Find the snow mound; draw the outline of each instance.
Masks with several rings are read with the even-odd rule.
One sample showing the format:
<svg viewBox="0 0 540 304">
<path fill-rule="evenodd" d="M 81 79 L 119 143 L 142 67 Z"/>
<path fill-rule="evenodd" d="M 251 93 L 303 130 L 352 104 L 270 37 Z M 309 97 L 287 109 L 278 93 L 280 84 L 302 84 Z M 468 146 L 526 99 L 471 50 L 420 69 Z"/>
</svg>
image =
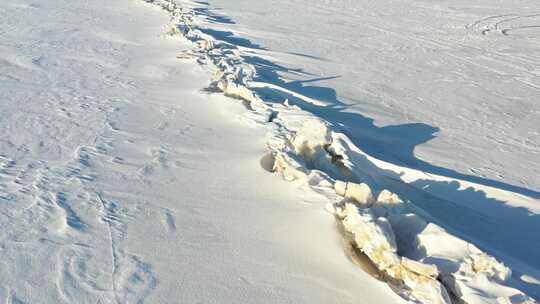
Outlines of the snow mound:
<svg viewBox="0 0 540 304">
<path fill-rule="evenodd" d="M 480 250 L 474 245 L 454 236 L 435 224 L 429 223 L 414 213 L 404 213 L 408 210 L 402 200 L 396 195 L 387 190 L 381 191 L 376 202 L 371 206 L 366 204 L 366 197 L 371 198 L 371 189 L 365 184 L 355 184 L 336 181 L 336 193 L 344 197 L 343 206 L 334 208 L 337 217 L 341 219 L 345 230 L 353 235 L 354 245 L 370 258 L 375 266 L 388 277 L 390 282 L 397 282 L 412 298 L 423 303 L 451 303 L 448 292 L 464 303 L 534 303 L 534 300 L 519 291 L 504 284 L 511 276 L 511 270 L 493 257 Z M 360 200 L 347 195 L 348 189 L 360 189 Z"/>
<path fill-rule="evenodd" d="M 396 239 L 391 225 L 387 218 L 383 217 L 378 217 L 368 208 L 361 208 L 353 203 L 346 203 L 343 208 L 337 208 L 336 214 L 342 221 L 345 230 L 353 235 L 354 245 L 369 257 L 378 270 L 381 271 L 389 282 L 398 287 L 410 298 L 418 301 L 422 303 L 451 303 L 450 298 L 444 286 L 437 280 L 439 273 L 435 265 L 426 264 L 404 257 L 400 257 L 397 253 L 397 248 Z"/>
<path fill-rule="evenodd" d="M 441 280 L 454 295 L 466 303 L 535 303 L 534 301 L 516 289 L 504 285 L 511 276 L 511 270 L 493 257 L 483 252 L 474 245 L 458 238 L 450 234 L 442 228 L 430 222 L 414 239 L 415 248 L 410 253 L 420 260 L 429 262 L 437 265 L 441 273 Z"/>
</svg>

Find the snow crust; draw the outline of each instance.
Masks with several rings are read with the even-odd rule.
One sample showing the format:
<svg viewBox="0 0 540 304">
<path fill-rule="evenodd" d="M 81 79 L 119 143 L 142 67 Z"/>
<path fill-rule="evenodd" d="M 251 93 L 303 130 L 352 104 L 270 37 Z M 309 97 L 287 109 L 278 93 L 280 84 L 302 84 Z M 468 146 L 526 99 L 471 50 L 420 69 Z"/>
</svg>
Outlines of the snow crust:
<svg viewBox="0 0 540 304">
<path fill-rule="evenodd" d="M 379 160 L 359 147 L 371 147 L 369 123 L 354 127 L 354 131 L 368 136 L 355 137 L 343 124 L 324 113 L 337 111 L 324 94 L 309 94 L 303 87 L 274 78 L 282 67 L 272 61 L 278 55 L 234 34 L 215 30 L 235 24 L 229 18 L 210 13 L 208 3 L 200 1 L 160 0 L 77 3 L 65 1 L 11 1 L 1 4 L 0 84 L 2 137 L 0 147 L 0 301 L 8 303 L 104 303 L 183 302 L 354 303 L 360 293 L 363 302 L 384 303 L 408 301 L 420 303 L 537 303 L 538 272 L 532 259 L 538 251 L 534 229 L 540 209 L 532 192 L 491 182 L 436 173 L 385 158 Z M 478 20 L 469 27 L 483 35 L 530 36 L 537 27 L 525 25 L 504 27 L 513 20 L 537 20 L 521 13 Z M 336 244 L 329 226 L 336 219 L 347 247 L 369 260 L 369 265 L 385 285 L 352 267 Z M 261 166 L 306 190 L 301 195 L 289 193 L 283 181 L 255 168 L 259 153 Z M 519 253 L 529 259 L 522 263 L 492 242 L 499 238 L 510 248 L 526 243 Z M 164 14 L 155 5 L 170 13 L 167 35 L 182 40 L 157 38 L 157 26 Z M 522 215 L 501 224 L 503 202 Z M 309 200 L 326 204 L 327 215 L 311 207 Z M 522 72 L 520 62 L 495 61 Z M 520 84 L 535 87 L 535 77 L 517 79 Z M 235 112 L 243 129 L 225 118 Z M 214 73 L 209 85 L 202 92 L 198 91 L 208 79 L 204 72 Z M 290 201 L 303 201 L 307 207 L 284 206 Z M 472 192 L 483 204 L 462 199 Z M 526 139 L 521 144 L 530 151 L 536 151 Z M 265 141 L 257 136 L 263 128 L 267 133 Z M 333 43 L 319 31 L 317 38 Z M 459 61 L 477 64 L 464 56 Z M 481 61 L 498 59 L 491 54 Z M 320 9 L 319 1 L 308 9 Z M 301 4 L 296 0 L 282 5 Z M 287 54 L 295 58 L 309 55 Z M 397 32 L 386 31 L 393 38 Z"/>
<path fill-rule="evenodd" d="M 512 268 L 515 287 L 540 300 L 540 290 L 536 282 L 540 276 L 540 246 L 530 246 L 540 243 L 540 178 L 540 163 L 537 100 L 540 77 L 536 68 L 540 52 L 540 27 L 527 27 L 540 24 L 540 3 L 534 0 L 469 1 L 465 0 L 446 1 L 408 0 L 357 1 L 295 0 L 276 5 L 274 0 L 208 0 L 201 13 L 210 17 L 201 20 L 201 28 L 222 40 L 237 44 L 246 55 L 246 60 L 257 68 L 256 84 L 249 84 L 266 99 L 274 103 L 285 100 L 330 122 L 335 131 L 345 134 L 342 163 L 354 160 L 356 176 L 362 170 L 362 179 L 351 180 L 358 183 L 371 179 L 377 190 L 389 189 L 422 210 L 426 218 L 430 218 L 453 233 L 476 244 Z"/>
<path fill-rule="evenodd" d="M 233 102 L 227 97 L 201 90 L 209 82 L 214 69 L 198 65 L 190 53 L 191 44 L 183 39 L 171 39 L 164 34 L 169 15 L 161 9 L 138 0 L 104 0 L 82 1 L 54 0 L 0 0 L 0 239 L 0 303 L 72 304 L 163 303 L 351 303 L 365 302 L 404 303 L 386 285 L 350 267 L 332 227 L 336 221 L 319 208 L 328 202 L 324 197 L 308 191 L 303 191 L 261 169 L 258 160 L 266 151 L 264 146 L 265 128 L 247 126 L 233 118 L 248 112 L 243 104 Z M 174 58 L 185 53 L 184 62 Z M 317 237 L 306 239 L 306 231 Z M 269 118 L 255 114 L 248 117 Z"/>
<path fill-rule="evenodd" d="M 269 128 L 267 146 L 273 163 L 271 170 L 279 173 L 287 180 L 306 184 L 337 202 L 327 207 L 341 222 L 345 230 L 352 234 L 354 243 L 386 277 L 389 283 L 399 287 L 398 292 L 408 299 L 422 303 L 452 303 L 452 298 L 465 303 L 537 303 L 533 299 L 514 287 L 510 282 L 512 270 L 496 259 L 471 243 L 459 238 L 428 219 L 409 201 L 405 201 L 388 189 L 380 188 L 377 177 L 367 169 L 369 161 L 386 168 L 393 166 L 368 156 L 355 146 L 345 134 L 335 131 L 332 125 L 321 118 L 294 105 L 285 100 L 281 103 L 269 102 L 256 93 L 255 88 L 267 87 L 282 91 L 274 85 L 253 81 L 257 69 L 245 60 L 246 54 L 237 46 L 206 34 L 199 26 L 205 18 L 193 9 L 198 4 L 190 2 L 154 1 L 171 13 L 173 33 L 182 35 L 194 44 L 193 55 L 199 63 L 212 66 L 216 69 L 215 79 L 208 88 L 244 101 L 255 116 L 264 118 L 255 120 Z M 408 175 L 422 174 L 414 169 L 396 168 L 403 171 L 402 180 Z M 294 96 L 313 104 L 313 99 L 296 92 Z M 477 188 L 487 189 L 484 185 Z"/>
</svg>

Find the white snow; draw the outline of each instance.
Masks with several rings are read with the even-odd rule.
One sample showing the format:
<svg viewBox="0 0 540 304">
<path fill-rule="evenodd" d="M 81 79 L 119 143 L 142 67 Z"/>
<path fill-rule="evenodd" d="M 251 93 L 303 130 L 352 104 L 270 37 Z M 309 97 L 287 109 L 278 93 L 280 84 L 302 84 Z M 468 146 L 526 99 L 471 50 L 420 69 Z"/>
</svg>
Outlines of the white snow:
<svg viewBox="0 0 540 304">
<path fill-rule="evenodd" d="M 245 58 L 259 70 L 252 87 L 269 100 L 280 102 L 285 99 L 332 124 L 335 131 L 346 135 L 345 150 L 352 151 L 345 162 L 353 160 L 383 188 L 387 188 L 412 201 L 454 232 L 487 247 L 514 268 L 540 279 L 540 246 L 530 246 L 540 243 L 540 191 L 540 109 L 537 101 L 540 94 L 540 3 L 534 0 L 468 1 L 414 1 L 410 0 L 358 1 L 294 0 L 278 4 L 269 0 L 209 0 L 201 13 L 210 16 L 200 22 L 207 33 L 238 45 Z M 539 287 L 526 283 L 522 286 L 540 297 Z M 398 185 L 397 179 L 403 181 L 407 186 Z"/>
<path fill-rule="evenodd" d="M 287 180 L 302 180 L 331 199 L 334 192 L 329 187 L 336 177 L 365 181 L 375 187 L 390 187 L 404 193 L 412 202 L 413 217 L 419 212 L 431 219 L 432 215 L 417 207 L 427 199 L 417 197 L 423 189 L 412 187 L 407 188 L 406 183 L 412 184 L 403 173 L 394 178 L 398 170 L 387 172 L 380 169 L 395 168 L 410 172 L 410 176 L 426 174 L 418 169 L 402 167 L 377 159 L 360 150 L 345 134 L 333 131 L 332 126 L 313 113 L 307 112 L 300 107 L 291 107 L 287 99 L 282 105 L 272 100 L 280 95 L 281 90 L 272 85 L 273 90 L 267 91 L 257 90 L 265 86 L 258 82 L 252 87 L 252 79 L 260 78 L 257 64 L 249 63 L 262 59 L 253 55 L 255 51 L 242 49 L 241 38 L 235 38 L 237 43 L 229 42 L 222 32 L 203 27 L 214 22 L 215 16 L 201 8 L 205 3 L 182 3 L 181 7 L 166 1 L 164 7 L 171 12 L 177 28 L 187 28 L 178 32 L 196 45 L 194 51 L 199 54 L 200 63 L 212 66 L 216 69 L 214 85 L 209 86 L 223 93 L 244 100 L 252 111 L 270 119 L 262 125 L 270 125 L 268 146 L 272 154 L 264 157 L 265 162 L 273 157 L 274 166 L 263 166 L 282 173 Z M 520 284 L 514 280 L 507 282 L 510 278 L 510 270 L 496 259 L 441 228 L 441 236 L 438 240 L 419 245 L 426 251 L 428 247 L 438 248 L 438 241 L 454 239 L 472 248 L 475 253 L 451 252 L 460 258 L 454 262 L 460 271 L 444 269 L 448 261 L 443 256 L 440 262 L 434 264 L 443 269 L 440 279 L 444 287 L 432 278 L 428 285 L 413 284 L 406 267 L 401 267 L 391 223 L 384 217 L 376 218 L 370 209 L 361 210 L 350 203 L 345 203 L 343 211 L 340 207 L 327 209 L 336 213 L 343 221 L 344 229 L 353 235 L 354 245 L 367 255 L 379 270 L 404 283 L 407 287 L 408 298 L 425 303 L 450 303 L 445 287 L 449 289 L 455 297 L 468 303 L 477 303 L 494 301 L 516 303 L 535 301 L 513 286 Z M 374 203 L 368 184 L 343 183 L 338 181 L 334 188 L 340 194 L 368 208 Z M 409 243 L 421 239 L 422 233 L 418 223 L 424 223 L 424 228 L 435 225 L 419 218 L 410 224 L 406 221 L 398 221 L 406 235 L 415 239 L 402 240 L 406 247 L 410 247 Z M 467 181 L 462 183 L 492 194 L 496 191 L 506 198 L 510 197 L 516 205 L 528 203 L 519 194 Z M 401 205 L 403 200 L 383 191 L 382 199 Z M 449 177 L 435 175 L 432 179 L 457 181 Z M 302 101 L 309 100 L 300 94 L 293 95 Z M 382 202 L 376 209 L 388 207 L 388 202 Z M 478 291 L 472 296 L 468 294 L 467 289 Z M 443 199 L 445 193 L 438 192 L 439 199 Z M 397 216 L 404 215 L 414 218 L 397 210 Z M 531 268 L 521 269 L 527 271 L 536 271 Z M 401 183 L 389 183 L 392 179 Z M 416 254 L 416 260 L 424 259 Z M 498 289 L 506 290 L 502 294 Z M 477 283 L 478 277 L 483 282 Z"/>
<path fill-rule="evenodd" d="M 497 7 L 475 6 L 459 1 L 448 7 L 438 2 L 386 2 L 290 1 L 278 7 L 271 1 L 210 1 L 167 0 L 110 2 L 101 0 L 90 3 L 55 1 L 1 4 L 0 88 L 0 126 L 3 136 L 0 141 L 0 298 L 7 303 L 130 303 L 135 302 L 164 303 L 308 303 L 388 303 L 409 301 L 421 303 L 534 303 L 539 294 L 538 236 L 540 204 L 536 180 L 536 111 L 531 98 L 538 90 L 536 70 L 524 67 L 537 58 L 535 3 L 525 0 L 519 12 L 502 14 L 509 7 L 505 0 Z M 363 272 L 345 258 L 342 241 L 370 259 L 371 274 Z M 464 33 L 459 24 L 487 10 L 495 15 L 464 25 L 468 39 L 456 39 Z M 345 234 L 340 237 L 325 209 L 336 217 Z M 509 166 L 515 158 L 531 164 L 523 168 Z M 489 167 L 498 177 L 476 169 Z M 267 171 L 280 173 L 286 181 L 278 179 Z M 428 144 L 437 128 L 441 128 L 437 138 Z M 462 129 L 445 116 L 457 119 Z M 375 272 L 386 284 L 371 277 Z M 471 132 L 471 121 L 479 132 Z M 516 55 L 509 61 L 504 54 Z"/>
<path fill-rule="evenodd" d="M 322 209 L 328 200 L 316 194 L 299 190 L 261 169 L 258 161 L 265 151 L 264 128 L 246 128 L 233 118 L 247 112 L 243 106 L 226 97 L 201 91 L 210 81 L 210 71 L 192 61 L 179 61 L 175 56 L 193 47 L 185 41 L 163 37 L 169 16 L 163 11 L 141 1 L 51 1 L 16 1 L 0 1 L 0 253 L 0 303 L 356 303 L 360 301 L 393 303 L 402 301 L 386 285 L 351 267 L 342 250 L 340 237 L 334 229 L 334 219 Z"/>
<path fill-rule="evenodd" d="M 371 207 L 375 201 L 370 187 L 366 184 L 362 183 L 363 184 L 358 184 L 350 182 L 336 181 L 334 187 L 337 194 L 346 198 L 352 199 L 357 203 L 362 205 L 366 207 Z M 386 194 L 382 194 L 383 197 Z"/>
</svg>

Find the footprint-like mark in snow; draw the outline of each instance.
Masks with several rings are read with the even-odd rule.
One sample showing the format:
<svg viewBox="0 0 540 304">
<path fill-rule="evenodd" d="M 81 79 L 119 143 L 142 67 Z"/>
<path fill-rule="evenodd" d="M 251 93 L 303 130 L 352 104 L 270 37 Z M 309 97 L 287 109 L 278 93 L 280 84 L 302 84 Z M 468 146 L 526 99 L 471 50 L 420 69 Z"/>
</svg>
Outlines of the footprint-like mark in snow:
<svg viewBox="0 0 540 304">
<path fill-rule="evenodd" d="M 99 260 L 87 252 L 78 252 L 74 250 L 69 250 L 63 254 L 59 255 L 60 258 L 59 263 L 60 267 L 58 277 L 56 282 L 58 291 L 64 300 L 69 303 L 77 303 L 82 297 L 88 300 L 88 302 L 107 303 L 114 303 L 114 298 L 113 291 L 102 285 L 106 275 L 100 269 L 101 264 Z"/>
<path fill-rule="evenodd" d="M 127 231 L 125 221 L 131 218 L 128 211 L 112 201 L 104 199 L 103 195 L 98 194 L 98 199 L 101 205 L 102 220 L 107 226 L 108 235 L 110 242 L 110 252 L 111 274 L 112 280 L 110 289 L 113 291 L 115 299 L 117 303 L 143 303 L 148 294 L 155 288 L 157 282 L 149 264 L 144 262 L 141 258 L 123 251 L 119 244 L 126 236 Z"/>
<path fill-rule="evenodd" d="M 77 230 L 85 230 L 86 225 L 70 205 L 70 202 L 66 199 L 66 195 L 62 192 L 58 192 L 54 197 L 57 205 L 62 209 L 65 217 L 66 224 L 71 228 Z"/>
<path fill-rule="evenodd" d="M 175 218 L 171 212 L 172 211 L 168 210 L 164 212 L 166 226 L 169 233 L 174 233 L 176 230 L 176 223 Z"/>
<path fill-rule="evenodd" d="M 540 37 L 540 13 L 531 13 L 529 14 L 509 14 L 492 16 L 478 20 L 467 26 L 468 29 L 476 33 L 479 33 L 483 35 L 497 34 L 501 34 L 505 36 L 536 37 Z"/>
<path fill-rule="evenodd" d="M 151 292 L 157 286 L 157 281 L 149 264 L 142 261 L 139 257 L 127 253 L 119 262 L 116 278 L 116 299 L 118 303 L 144 303 L 145 300 Z"/>
<path fill-rule="evenodd" d="M 66 303 L 78 303 L 82 297 L 89 303 L 105 303 L 109 304 L 126 303 L 143 303 L 150 292 L 155 288 L 157 281 L 150 265 L 131 253 L 125 251 L 122 245 L 128 234 L 127 225 L 133 217 L 132 210 L 109 198 L 105 198 L 104 194 L 83 192 L 76 196 L 69 193 L 57 193 L 55 197 L 56 203 L 62 206 L 68 223 L 72 220 L 76 222 L 68 208 L 64 208 L 73 199 L 91 199 L 95 208 L 98 222 L 93 225 L 87 225 L 88 229 L 98 229 L 100 235 L 96 236 L 88 235 L 88 244 L 66 247 L 58 254 L 58 274 L 56 283 L 59 293 Z M 67 224 L 68 227 L 75 224 Z"/>
<path fill-rule="evenodd" d="M 160 168 L 169 168 L 169 153 L 167 149 L 163 147 L 158 148 L 154 148 L 149 150 L 149 154 L 151 155 L 152 159 L 148 162 L 143 165 L 138 171 L 139 176 L 142 178 L 148 177 L 152 175 Z"/>
<path fill-rule="evenodd" d="M 16 180 L 16 177 L 18 172 L 16 168 L 16 162 L 12 159 L 4 155 L 0 155 L 0 200 L 4 200 L 8 201 L 13 199 L 14 195 L 9 186 L 12 182 Z"/>
</svg>

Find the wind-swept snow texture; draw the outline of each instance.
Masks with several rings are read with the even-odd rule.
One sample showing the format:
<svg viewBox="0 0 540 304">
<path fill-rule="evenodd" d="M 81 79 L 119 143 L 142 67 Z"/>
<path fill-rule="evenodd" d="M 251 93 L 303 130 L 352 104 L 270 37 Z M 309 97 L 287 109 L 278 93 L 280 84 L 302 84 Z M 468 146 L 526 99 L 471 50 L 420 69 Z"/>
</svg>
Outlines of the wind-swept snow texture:
<svg viewBox="0 0 540 304">
<path fill-rule="evenodd" d="M 185 41 L 162 37 L 169 15 L 161 9 L 141 1 L 119 0 L 68 1 L 60 0 L 0 0 L 0 304 L 40 303 L 183 303 L 400 303 L 401 299 L 386 285 L 351 267 L 343 255 L 334 219 L 322 210 L 327 200 L 313 193 L 303 192 L 262 169 L 258 160 L 265 153 L 263 128 L 247 128 L 233 119 L 247 109 L 221 95 L 200 92 L 210 81 L 212 69 L 176 59 L 176 54 L 193 46 Z"/>
<path fill-rule="evenodd" d="M 252 113 L 243 117 L 245 121 L 269 127 L 268 147 L 269 153 L 260 161 L 264 168 L 281 173 L 285 179 L 305 184 L 336 202 L 327 208 L 340 220 L 352 243 L 371 260 L 374 266 L 398 292 L 408 299 L 424 303 L 449 303 L 453 301 L 469 303 L 535 303 L 533 297 L 538 297 L 538 236 L 535 232 L 539 226 L 538 216 L 540 207 L 537 192 L 525 188 L 458 174 L 444 174 L 444 170 L 430 173 L 425 167 L 377 157 L 361 149 L 365 143 L 357 144 L 362 138 L 355 137 L 354 131 L 363 129 L 352 119 L 340 121 L 342 111 L 335 112 L 335 104 L 320 92 L 307 92 L 298 81 L 296 89 L 276 72 L 288 70 L 270 61 L 273 56 L 279 57 L 281 53 L 266 50 L 250 41 L 222 29 L 233 26 L 233 21 L 215 14 L 207 7 L 207 3 L 183 1 L 150 1 L 170 11 L 172 18 L 170 34 L 182 36 L 194 43 L 194 49 L 177 55 L 179 59 L 191 59 L 214 68 L 215 76 L 208 89 L 242 100 Z M 509 36 L 510 29 L 501 30 L 502 36 Z M 538 89 L 528 81 L 529 92 Z M 405 131 L 402 136 L 415 136 Z M 398 144 L 387 148 L 400 149 Z M 331 31 L 321 32 L 322 38 Z"/>
<path fill-rule="evenodd" d="M 12 303 L 391 303 L 406 300 L 422 303 L 530 303 L 539 298 L 540 214 L 537 173 L 538 112 L 533 104 L 538 88 L 536 2 L 493 6 L 455 2 L 450 8 L 433 2 L 293 1 L 278 5 L 271 1 L 151 1 L 97 1 L 90 2 L 56 1 L 12 1 L 0 3 L 0 213 L 0 302 Z M 371 274 L 361 272 L 345 259 L 332 223 L 335 216 L 352 260 L 360 260 Z M 168 11 L 172 20 L 166 30 L 176 40 L 158 37 L 167 15 L 151 3 Z M 301 191 L 265 172 L 262 167 L 304 187 Z M 442 128 L 437 138 L 423 145 L 437 129 Z M 227 8 L 218 15 L 218 4 Z"/>
</svg>

